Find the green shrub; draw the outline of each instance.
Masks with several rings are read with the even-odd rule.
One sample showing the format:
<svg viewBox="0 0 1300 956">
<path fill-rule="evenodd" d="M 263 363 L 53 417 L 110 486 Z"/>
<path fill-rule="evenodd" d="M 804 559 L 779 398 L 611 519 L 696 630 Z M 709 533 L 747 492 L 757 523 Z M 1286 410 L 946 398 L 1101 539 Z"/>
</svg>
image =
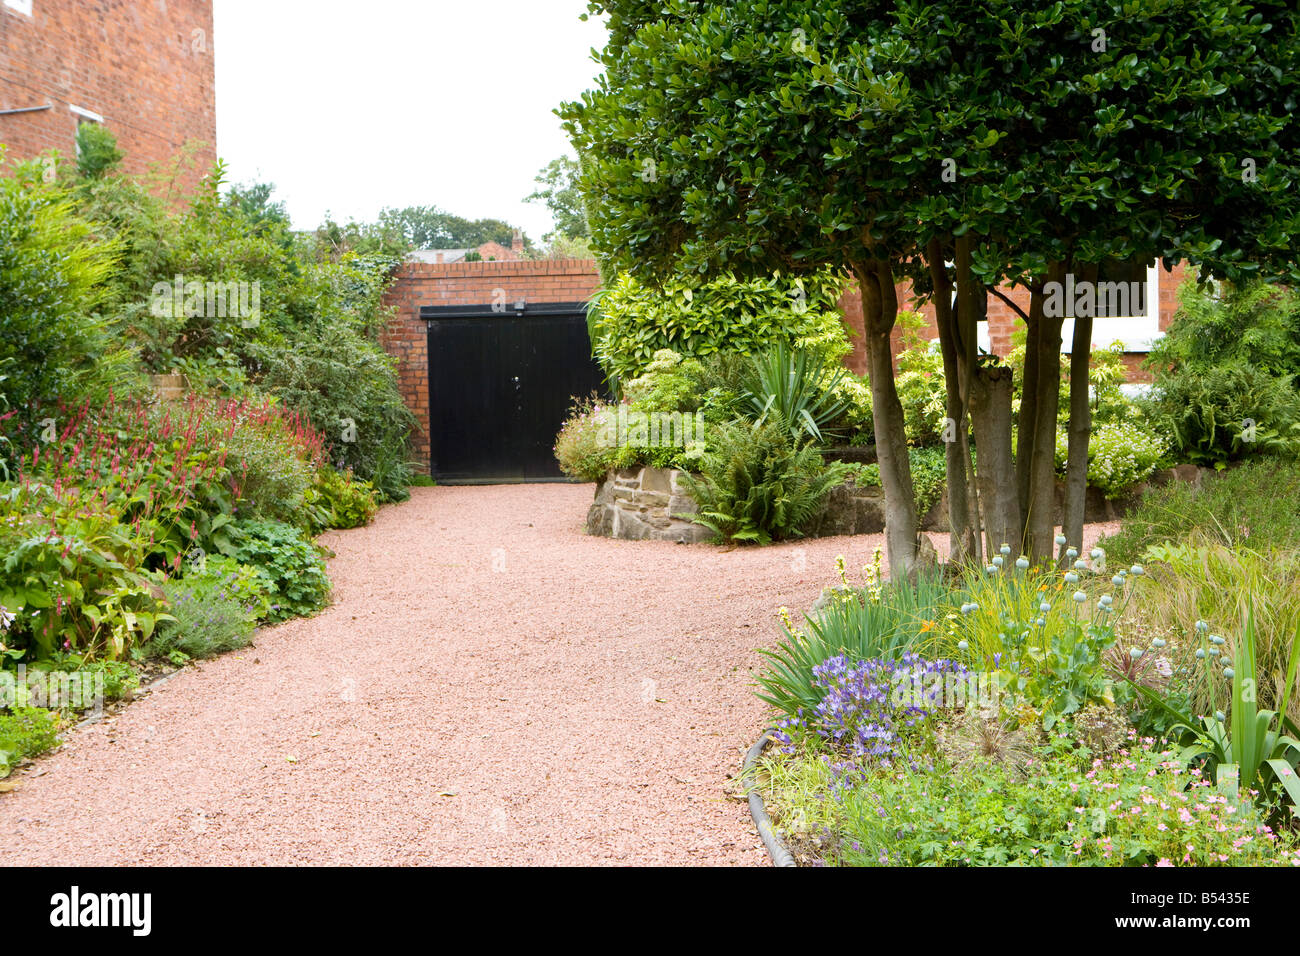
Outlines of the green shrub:
<svg viewBox="0 0 1300 956">
<path fill-rule="evenodd" d="M 1300 292 L 1262 283 L 1250 283 L 1240 286 L 1225 283 L 1201 288 L 1192 279 L 1178 289 L 1179 308 L 1167 332 L 1153 347 L 1146 364 L 1159 374 L 1166 369 L 1187 367 L 1205 369 L 1228 363 L 1242 363 L 1276 375 L 1289 375 L 1294 382 L 1300 375 Z"/>
<path fill-rule="evenodd" d="M 304 411 L 314 427 L 329 441 L 331 462 L 340 470 L 348 470 L 373 484 L 385 501 L 405 500 L 409 485 L 408 436 L 416 421 L 404 403 L 396 383 L 395 362 L 378 344 L 349 328 L 325 327 L 295 342 L 293 348 L 261 349 L 259 386 L 281 398 L 287 406 Z"/>
<path fill-rule="evenodd" d="M 946 487 L 946 452 L 943 446 L 909 447 L 909 457 L 914 489 L 914 500 L 918 517 L 923 519 L 941 498 Z M 880 487 L 881 483 L 878 463 L 871 463 L 860 468 L 857 479 L 858 485 Z"/>
<path fill-rule="evenodd" d="M 321 465 L 322 452 L 319 437 L 302 428 L 304 423 L 268 404 L 258 405 L 246 403 L 220 403 L 204 416 L 209 446 L 222 449 L 243 514 L 292 523 L 301 522 L 306 493 L 313 486 L 315 470 Z"/>
<path fill-rule="evenodd" d="M 328 604 L 330 587 L 321 550 L 303 537 L 300 531 L 292 526 L 274 521 L 242 520 L 230 525 L 229 541 L 222 549 L 223 553 L 241 564 L 257 566 L 271 605 L 266 619 L 272 623 L 298 616 L 310 615 Z"/>
<path fill-rule="evenodd" d="M 86 178 L 100 178 L 121 161 L 123 154 L 117 148 L 115 135 L 106 127 L 98 123 L 82 123 L 78 125 L 76 137 L 76 158 L 78 174 Z"/>
<path fill-rule="evenodd" d="M 624 273 L 600 295 L 591 312 L 591 336 L 595 353 L 612 382 L 623 383 L 642 375 L 659 350 L 671 349 L 685 357 L 702 357 L 722 350 L 751 354 L 778 342 L 815 351 L 829 360 L 839 360 L 850 348 L 837 303 L 844 281 L 830 272 L 802 278 L 775 277 L 743 280 L 728 275 L 697 285 L 684 280 L 668 282 L 658 289 L 640 283 Z"/>
<path fill-rule="evenodd" d="M 1184 482 L 1172 482 L 1162 487 L 1147 489 L 1135 508 L 1125 516 L 1119 533 L 1100 542 L 1111 558 L 1127 564 L 1140 560 L 1151 545 L 1186 539 L 1196 534 L 1229 547 L 1246 546 L 1258 551 L 1300 548 L 1300 508 L 1279 507 L 1279 503 L 1300 501 L 1300 462 L 1263 457 L 1206 477 L 1199 488 Z"/>
<path fill-rule="evenodd" d="M 1168 444 L 1160 434 L 1139 424 L 1130 422 L 1117 422 L 1094 425 L 1089 441 L 1087 479 L 1090 486 L 1097 488 L 1109 499 L 1118 498 L 1135 485 L 1149 478 L 1165 460 L 1168 453 Z M 1056 465 L 1058 472 L 1063 475 L 1067 463 L 1068 433 L 1058 429 L 1056 441 Z"/>
<path fill-rule="evenodd" d="M 219 555 L 210 555 L 188 564 L 182 577 L 171 579 L 163 585 L 172 619 L 159 625 L 151 649 L 160 656 L 171 656 L 179 652 L 189 658 L 204 658 L 245 646 L 249 642 L 256 623 L 273 614 L 268 578 L 260 567 L 239 564 L 233 559 Z"/>
<path fill-rule="evenodd" d="M 694 521 L 711 529 L 719 539 L 761 543 L 796 536 L 818 515 L 831 488 L 843 481 L 852 469 L 844 463 L 827 463 L 812 445 L 794 445 L 787 430 L 772 421 L 759 427 L 742 422 L 717 426 L 709 432 L 709 449 L 701 460 L 699 478 L 687 474 L 684 479 L 687 490 L 699 505 L 699 513 L 691 516 Z"/>
<path fill-rule="evenodd" d="M 1300 455 L 1300 396 L 1288 375 L 1275 375 L 1245 364 L 1227 364 L 1213 367 L 1186 366 L 1156 376 L 1154 391 L 1141 403 L 1154 424 L 1168 433 L 1177 459 L 1203 465 L 1218 465 L 1254 454 Z"/>
<path fill-rule="evenodd" d="M 59 718 L 57 712 L 37 707 L 16 707 L 8 714 L 0 713 L 0 778 L 7 776 L 15 765 L 24 759 L 36 756 L 51 750 L 58 745 Z"/>
<path fill-rule="evenodd" d="M 904 414 L 905 431 L 909 444 L 915 446 L 927 446 L 941 443 L 946 414 L 946 386 L 942 359 L 937 342 L 931 343 L 922 338 L 914 318 L 904 325 L 904 348 L 897 357 L 898 370 L 896 386 Z"/>
<path fill-rule="evenodd" d="M 378 512 L 376 493 L 371 483 L 354 479 L 350 474 L 325 466 L 317 471 L 313 492 L 315 504 L 322 509 L 322 528 L 349 529 L 369 524 Z"/>
<path fill-rule="evenodd" d="M 1256 283 L 1238 287 L 1224 284 L 1217 293 L 1189 282 L 1179 290 L 1180 307 L 1166 335 L 1156 344 L 1146 364 L 1154 371 L 1154 390 L 1144 405 L 1157 424 L 1168 432 L 1180 460 L 1215 465 L 1258 454 L 1300 455 L 1300 293 Z"/>
<path fill-rule="evenodd" d="M 77 217 L 70 203 L 55 190 L 38 186 L 40 165 L 18 168 L 16 175 L 0 175 L 0 368 L 4 369 L 3 390 L 8 419 L 0 425 L 13 444 L 28 444 L 44 414 L 39 410 L 62 398 L 75 399 L 85 395 L 100 396 L 122 381 L 124 359 L 130 358 L 112 338 L 110 325 L 98 314 L 117 251 L 113 244 L 92 242 L 92 225 Z"/>
</svg>

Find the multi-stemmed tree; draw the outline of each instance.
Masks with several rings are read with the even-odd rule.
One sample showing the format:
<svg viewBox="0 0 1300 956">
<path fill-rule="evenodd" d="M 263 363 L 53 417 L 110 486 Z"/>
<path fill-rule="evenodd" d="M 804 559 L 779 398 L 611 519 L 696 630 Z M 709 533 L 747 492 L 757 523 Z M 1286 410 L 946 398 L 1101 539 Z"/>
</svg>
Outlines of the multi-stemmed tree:
<svg viewBox="0 0 1300 956">
<path fill-rule="evenodd" d="M 1295 120 L 1297 15 L 1284 1 L 1172 0 L 1137 5 L 1099 0 L 1066 0 L 1029 11 L 1011 0 L 813 0 L 709 2 L 605 0 L 592 7 L 608 15 L 611 35 L 598 88 L 560 110 L 584 161 L 581 180 L 595 246 L 623 267 L 641 273 L 845 269 L 861 285 L 891 566 L 896 575 L 914 569 L 917 535 L 901 409 L 894 386 L 888 338 L 899 306 L 895 283 L 907 278 L 934 302 L 949 391 L 949 491 L 955 556 L 977 557 L 982 526 L 989 544 L 1013 543 L 1040 559 L 1052 554 L 1054 462 L 1062 320 L 1046 307 L 1052 281 L 1129 277 L 1154 259 L 1189 260 L 1218 275 L 1291 271 L 1300 203 L 1292 183 L 1300 171 Z M 1010 370 L 976 351 L 976 332 L 990 296 L 1008 282 L 1029 288 L 1028 349 L 1016 449 L 1012 449 Z M 1081 314 L 1075 326 L 1067 529 L 1076 543 L 1080 537 L 1088 429 L 1086 372 L 1091 323 Z M 979 451 L 977 481 L 966 438 L 972 428 Z"/>
</svg>

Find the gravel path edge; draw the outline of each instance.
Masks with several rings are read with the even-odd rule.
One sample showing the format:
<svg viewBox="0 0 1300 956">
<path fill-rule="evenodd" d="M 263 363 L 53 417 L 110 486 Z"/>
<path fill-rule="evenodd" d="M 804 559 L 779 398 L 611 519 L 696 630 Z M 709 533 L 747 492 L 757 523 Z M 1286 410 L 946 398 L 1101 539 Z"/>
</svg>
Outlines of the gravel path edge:
<svg viewBox="0 0 1300 956">
<path fill-rule="evenodd" d="M 797 865 L 792 855 L 778 837 L 758 787 L 754 785 L 748 792 L 748 803 L 751 816 L 770 859 L 774 867 L 793 867 Z M 771 735 L 775 728 L 768 728 L 758 740 L 747 751 L 742 768 L 742 780 L 745 776 L 752 775 L 759 759 L 772 740 Z"/>
</svg>

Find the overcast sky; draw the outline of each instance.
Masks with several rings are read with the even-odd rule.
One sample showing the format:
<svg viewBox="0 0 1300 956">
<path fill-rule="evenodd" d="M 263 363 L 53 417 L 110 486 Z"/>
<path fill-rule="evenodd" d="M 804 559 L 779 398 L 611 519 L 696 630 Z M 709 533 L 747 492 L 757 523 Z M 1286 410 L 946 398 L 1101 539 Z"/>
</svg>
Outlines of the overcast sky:
<svg viewBox="0 0 1300 956">
<path fill-rule="evenodd" d="M 598 20 L 580 21 L 587 0 L 214 0 L 218 154 L 227 161 L 231 182 L 271 181 L 299 229 L 317 226 L 328 210 L 336 220 L 372 220 L 384 206 L 434 205 L 467 218 L 493 217 L 519 225 L 535 240 L 552 227 L 546 205 L 521 201 L 535 188 L 533 177 L 552 157 L 572 152 L 553 109 L 590 87 L 599 71 L 589 52 L 604 45 L 606 32 Z"/>
</svg>

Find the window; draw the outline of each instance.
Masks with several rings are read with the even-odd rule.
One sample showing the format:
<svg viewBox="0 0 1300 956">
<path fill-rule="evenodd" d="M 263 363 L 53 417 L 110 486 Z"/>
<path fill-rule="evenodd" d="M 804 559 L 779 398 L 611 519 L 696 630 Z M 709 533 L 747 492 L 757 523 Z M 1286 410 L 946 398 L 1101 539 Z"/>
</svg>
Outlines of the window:
<svg viewBox="0 0 1300 956">
<path fill-rule="evenodd" d="M 1122 343 L 1126 352 L 1147 352 L 1164 334 L 1159 327 L 1159 261 L 1147 268 L 1145 281 L 1141 283 L 1139 301 L 1129 303 L 1127 311 L 1131 314 L 1099 316 L 1093 317 L 1092 344 L 1094 349 L 1107 348 L 1117 342 Z M 1065 318 L 1062 327 L 1062 348 L 1068 353 L 1073 340 L 1074 318 Z M 987 322 L 981 321 L 978 330 L 978 345 L 983 352 L 991 351 Z M 1129 297 L 1125 295 L 1121 302 Z"/>
<path fill-rule="evenodd" d="M 33 0 L 4 0 L 5 7 L 23 15 L 30 17 L 32 16 L 32 6 Z"/>
</svg>

